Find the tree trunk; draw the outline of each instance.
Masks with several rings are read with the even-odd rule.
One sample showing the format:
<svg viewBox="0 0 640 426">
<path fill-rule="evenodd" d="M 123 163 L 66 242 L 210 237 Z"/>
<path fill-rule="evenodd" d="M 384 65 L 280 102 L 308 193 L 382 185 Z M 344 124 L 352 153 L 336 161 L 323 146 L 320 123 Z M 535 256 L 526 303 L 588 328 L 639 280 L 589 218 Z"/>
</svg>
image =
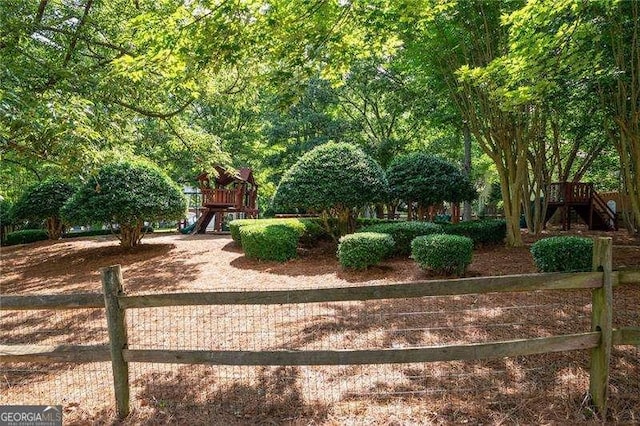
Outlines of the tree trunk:
<svg viewBox="0 0 640 426">
<path fill-rule="evenodd" d="M 137 246 L 140 242 L 143 236 L 142 231 L 143 222 L 138 222 L 134 224 L 120 224 L 120 232 L 118 236 L 121 246 L 127 248 L 133 248 Z"/>
<path fill-rule="evenodd" d="M 471 133 L 467 123 L 465 122 L 463 125 L 464 151 L 464 163 L 463 168 L 465 176 L 466 176 L 470 179 L 472 163 L 471 144 Z M 463 211 L 462 213 L 463 221 L 470 221 L 472 217 L 472 209 L 470 201 L 463 201 Z"/>
<path fill-rule="evenodd" d="M 48 236 L 50 240 L 56 240 L 60 239 L 63 232 L 64 228 L 62 221 L 57 217 L 50 217 L 46 219 L 47 225 L 47 230 Z"/>
<path fill-rule="evenodd" d="M 381 219 L 385 218 L 384 217 L 384 204 L 380 203 L 376 204 L 375 205 L 375 210 L 376 218 Z"/>
</svg>

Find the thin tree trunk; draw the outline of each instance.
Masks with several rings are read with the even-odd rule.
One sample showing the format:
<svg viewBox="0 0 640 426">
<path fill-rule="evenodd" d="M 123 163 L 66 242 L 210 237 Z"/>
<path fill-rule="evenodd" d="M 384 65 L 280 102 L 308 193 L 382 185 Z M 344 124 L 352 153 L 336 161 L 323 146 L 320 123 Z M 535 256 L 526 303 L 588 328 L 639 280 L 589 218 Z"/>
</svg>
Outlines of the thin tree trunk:
<svg viewBox="0 0 640 426">
<path fill-rule="evenodd" d="M 465 176 L 470 179 L 472 163 L 471 165 L 471 133 L 468 125 L 465 121 L 463 124 L 464 154 L 464 163 L 463 168 Z M 470 221 L 472 217 L 472 209 L 470 201 L 463 201 L 463 221 Z"/>
</svg>

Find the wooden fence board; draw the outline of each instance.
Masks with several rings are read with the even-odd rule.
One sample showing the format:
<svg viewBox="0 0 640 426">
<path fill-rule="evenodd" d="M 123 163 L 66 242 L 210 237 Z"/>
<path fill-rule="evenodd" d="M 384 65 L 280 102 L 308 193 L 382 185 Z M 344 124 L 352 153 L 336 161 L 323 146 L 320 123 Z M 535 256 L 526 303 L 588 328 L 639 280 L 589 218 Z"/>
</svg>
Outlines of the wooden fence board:
<svg viewBox="0 0 640 426">
<path fill-rule="evenodd" d="M 358 350 L 323 350 L 301 351 L 282 350 L 270 351 L 242 351 L 136 350 L 124 349 L 124 358 L 129 362 L 175 363 L 184 364 L 244 365 L 277 366 L 300 365 L 347 365 L 426 362 L 461 360 L 477 360 L 486 359 L 595 348 L 599 345 L 600 332 L 585 333 L 530 339 L 515 340 L 498 342 L 398 349 Z"/>
<path fill-rule="evenodd" d="M 612 340 L 614 345 L 631 345 L 640 346 L 640 327 L 624 327 L 626 328 L 617 329 L 613 331 L 613 336 Z"/>
<path fill-rule="evenodd" d="M 586 272 L 582 273 L 560 273 L 534 274 L 442 280 L 370 286 L 296 290 L 216 292 L 202 293 L 175 293 L 119 297 L 120 304 L 124 309 L 135 308 L 194 305 L 293 304 L 323 302 L 352 301 L 458 295 L 504 292 L 520 292 L 542 290 L 585 289 L 599 288 L 602 284 L 602 272 Z"/>
<path fill-rule="evenodd" d="M 613 275 L 618 275 L 618 285 L 636 285 L 640 286 L 640 269 L 638 270 L 625 270 L 613 273 Z M 615 285 L 615 279 L 614 281 L 614 287 Z"/>
<path fill-rule="evenodd" d="M 0 363 L 23 362 L 43 362 L 47 363 L 62 362 L 82 363 L 93 362 L 101 362 L 110 361 L 110 357 L 109 346 L 105 345 L 88 346 L 66 345 L 46 345 L 42 346 L 34 345 L 0 345 Z"/>
<path fill-rule="evenodd" d="M 50 309 L 54 310 L 69 309 L 104 308 L 104 296 L 100 293 L 82 293 L 80 294 L 39 295 L 31 295 L 27 296 L 17 295 L 6 295 L 0 296 L 0 310 L 31 310 Z"/>
</svg>

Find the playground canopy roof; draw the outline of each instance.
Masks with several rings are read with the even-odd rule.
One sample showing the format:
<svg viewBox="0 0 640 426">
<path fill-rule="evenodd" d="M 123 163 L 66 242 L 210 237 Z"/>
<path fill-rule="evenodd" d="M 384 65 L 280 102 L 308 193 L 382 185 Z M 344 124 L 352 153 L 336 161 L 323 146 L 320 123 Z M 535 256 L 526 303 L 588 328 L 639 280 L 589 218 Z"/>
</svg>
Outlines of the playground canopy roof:
<svg viewBox="0 0 640 426">
<path fill-rule="evenodd" d="M 230 173 L 220 166 L 216 166 L 215 169 L 218 175 L 213 179 L 216 186 L 226 186 L 235 182 L 244 183 L 248 183 L 254 186 L 257 186 L 253 176 L 252 170 L 249 168 L 239 168 L 235 174 Z M 197 176 L 198 181 L 202 184 L 210 179 L 207 172 L 204 172 Z"/>
</svg>

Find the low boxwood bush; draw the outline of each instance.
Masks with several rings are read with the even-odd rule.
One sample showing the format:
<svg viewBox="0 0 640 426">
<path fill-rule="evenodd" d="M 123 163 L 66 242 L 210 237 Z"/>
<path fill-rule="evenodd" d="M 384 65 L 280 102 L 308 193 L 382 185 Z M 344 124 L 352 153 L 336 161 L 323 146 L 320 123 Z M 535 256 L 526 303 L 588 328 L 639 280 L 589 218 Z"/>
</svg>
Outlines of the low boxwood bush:
<svg viewBox="0 0 640 426">
<path fill-rule="evenodd" d="M 463 275 L 472 259 L 473 241 L 469 238 L 457 235 L 435 234 L 415 238 L 411 243 L 412 257 L 419 265 L 423 269 L 430 269 L 437 273 Z"/>
<path fill-rule="evenodd" d="M 340 238 L 337 254 L 340 264 L 345 268 L 358 269 L 363 269 L 377 264 L 392 253 L 395 245 L 393 238 L 388 234 L 369 232 L 363 232 L 361 233 L 349 234 Z"/>
<path fill-rule="evenodd" d="M 383 223 L 362 228 L 359 232 L 370 232 L 388 234 L 392 237 L 395 243 L 395 254 L 408 256 L 411 252 L 411 243 L 414 238 L 425 235 L 441 233 L 443 232 L 442 226 L 430 222 L 412 221 L 402 221 L 404 222 Z"/>
<path fill-rule="evenodd" d="M 25 244 L 48 239 L 48 234 L 46 230 L 40 229 L 29 229 L 12 232 L 7 234 L 5 238 L 4 245 L 10 245 Z"/>
<path fill-rule="evenodd" d="M 506 236 L 506 221 L 499 219 L 493 219 L 491 220 L 467 221 L 449 225 L 444 227 L 444 233 L 454 235 L 464 236 L 472 239 L 476 246 L 492 244 L 499 244 L 503 242 Z"/>
<path fill-rule="evenodd" d="M 312 218 L 270 218 L 268 219 L 237 219 L 229 222 L 229 229 L 233 240 L 243 247 L 243 244 L 240 230 L 245 226 L 264 225 L 278 224 L 279 225 L 285 225 L 297 231 L 302 243 L 307 244 L 311 244 L 324 237 L 326 234 L 318 219 Z"/>
<path fill-rule="evenodd" d="M 264 224 L 244 225 L 239 230 L 245 255 L 250 258 L 265 260 L 273 260 L 282 262 L 297 257 L 297 249 L 300 233 L 288 224 Z"/>
<path fill-rule="evenodd" d="M 565 272 L 588 271 L 592 269 L 592 262 L 593 240 L 587 238 L 572 236 L 559 236 L 542 239 L 532 244 L 530 251 L 533 257 L 535 266 L 542 272 Z"/>
</svg>

